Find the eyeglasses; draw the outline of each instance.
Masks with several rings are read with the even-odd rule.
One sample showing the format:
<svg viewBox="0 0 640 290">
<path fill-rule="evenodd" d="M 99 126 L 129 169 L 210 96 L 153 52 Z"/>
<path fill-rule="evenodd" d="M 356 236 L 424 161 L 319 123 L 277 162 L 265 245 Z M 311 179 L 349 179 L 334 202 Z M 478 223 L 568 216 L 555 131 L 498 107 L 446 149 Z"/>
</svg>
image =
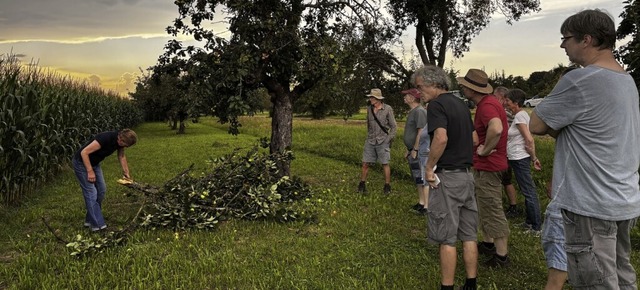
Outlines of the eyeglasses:
<svg viewBox="0 0 640 290">
<path fill-rule="evenodd" d="M 566 40 L 573 38 L 574 37 L 572 34 L 571 36 L 567 36 L 563 37 L 560 38 L 563 44 Z"/>
</svg>

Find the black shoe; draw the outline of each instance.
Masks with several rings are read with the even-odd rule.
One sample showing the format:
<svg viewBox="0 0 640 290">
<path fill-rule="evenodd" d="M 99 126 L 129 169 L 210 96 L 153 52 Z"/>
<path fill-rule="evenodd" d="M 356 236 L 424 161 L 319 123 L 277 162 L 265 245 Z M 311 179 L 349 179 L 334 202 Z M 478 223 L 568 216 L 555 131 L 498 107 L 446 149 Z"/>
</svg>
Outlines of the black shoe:
<svg viewBox="0 0 640 290">
<path fill-rule="evenodd" d="M 412 210 L 416 211 L 420 211 L 420 209 L 424 208 L 424 205 L 420 204 L 421 203 L 416 203 L 416 204 L 412 206 Z"/>
<path fill-rule="evenodd" d="M 418 214 L 426 216 L 428 213 L 428 209 L 423 207 L 422 208 L 418 210 Z"/>
<path fill-rule="evenodd" d="M 360 181 L 358 185 L 358 192 L 365 194 L 367 193 L 366 184 L 365 186 L 365 181 Z"/>
<path fill-rule="evenodd" d="M 517 206 L 513 205 L 511 205 L 505 212 L 506 217 L 509 218 L 515 218 L 519 216 L 520 215 L 520 211 L 518 210 Z"/>
<path fill-rule="evenodd" d="M 383 189 L 383 193 L 387 195 L 391 193 L 391 188 L 390 184 L 385 184 Z"/>
<path fill-rule="evenodd" d="M 509 266 L 510 264 L 510 260 L 508 256 L 504 256 L 504 259 L 500 258 L 496 253 L 492 258 L 485 263 L 486 266 L 494 268 L 504 268 Z"/>
<path fill-rule="evenodd" d="M 484 242 L 480 242 L 477 244 L 478 248 L 478 253 L 479 253 L 486 256 L 495 256 L 496 254 L 496 250 L 495 245 L 489 246 Z"/>
</svg>

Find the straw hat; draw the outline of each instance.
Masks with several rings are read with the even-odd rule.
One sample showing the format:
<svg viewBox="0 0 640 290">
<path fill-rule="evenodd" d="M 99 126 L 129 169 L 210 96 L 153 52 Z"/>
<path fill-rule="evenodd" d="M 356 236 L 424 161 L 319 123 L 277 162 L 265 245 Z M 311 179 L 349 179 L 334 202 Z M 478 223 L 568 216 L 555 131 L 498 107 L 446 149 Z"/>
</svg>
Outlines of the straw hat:
<svg viewBox="0 0 640 290">
<path fill-rule="evenodd" d="M 480 93 L 489 94 L 493 92 L 493 88 L 488 82 L 488 78 L 487 74 L 483 71 L 478 69 L 469 69 L 467 73 L 464 77 L 460 77 L 456 78 L 459 84 L 464 86 L 472 90 Z"/>
<path fill-rule="evenodd" d="M 373 97 L 379 100 L 381 100 L 385 98 L 383 97 L 380 89 L 376 88 L 372 89 L 371 89 L 370 93 L 365 96 L 372 97 Z"/>
</svg>

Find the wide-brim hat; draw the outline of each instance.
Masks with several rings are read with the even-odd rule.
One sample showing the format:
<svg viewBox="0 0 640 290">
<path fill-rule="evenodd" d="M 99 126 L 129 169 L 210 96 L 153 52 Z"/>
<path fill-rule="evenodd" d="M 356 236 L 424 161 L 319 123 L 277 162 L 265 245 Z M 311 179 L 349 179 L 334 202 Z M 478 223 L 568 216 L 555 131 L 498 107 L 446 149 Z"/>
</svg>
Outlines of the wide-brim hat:
<svg viewBox="0 0 640 290">
<path fill-rule="evenodd" d="M 409 89 L 401 91 L 402 94 L 405 95 L 410 95 L 417 99 L 421 99 L 421 92 L 418 90 L 414 88 L 410 88 L 412 89 Z"/>
<path fill-rule="evenodd" d="M 480 93 L 489 94 L 493 92 L 493 88 L 488 82 L 488 78 L 487 74 L 483 71 L 478 69 L 469 69 L 467 73 L 464 77 L 457 77 L 456 79 L 460 85 L 462 85 L 472 90 Z"/>
<path fill-rule="evenodd" d="M 380 89 L 376 88 L 373 89 L 371 89 L 370 93 L 365 96 L 369 97 L 373 97 L 379 100 L 381 100 L 385 98 L 383 97 Z"/>
</svg>

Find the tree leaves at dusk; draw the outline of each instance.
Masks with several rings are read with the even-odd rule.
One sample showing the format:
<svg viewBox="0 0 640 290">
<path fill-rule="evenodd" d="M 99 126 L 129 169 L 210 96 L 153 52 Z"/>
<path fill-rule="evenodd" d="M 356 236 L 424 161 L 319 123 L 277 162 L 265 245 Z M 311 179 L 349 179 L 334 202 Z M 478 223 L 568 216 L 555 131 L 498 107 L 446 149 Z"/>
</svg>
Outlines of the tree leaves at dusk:
<svg viewBox="0 0 640 290">
<path fill-rule="evenodd" d="M 617 39 L 620 40 L 630 37 L 631 38 L 629 42 L 618 49 L 618 55 L 621 61 L 626 65 L 626 69 L 631 75 L 635 81 L 637 86 L 640 84 L 640 39 L 638 39 L 638 31 L 640 28 L 640 2 L 633 0 L 628 0 L 624 2 L 625 4 L 624 9 L 620 16 L 622 19 L 617 30 Z"/>
<path fill-rule="evenodd" d="M 524 14 L 540 11 L 540 0 L 497 0 L 475 1 L 439 0 L 434 1 L 412 0 L 389 0 L 389 9 L 396 22 L 397 29 L 403 31 L 410 26 L 414 26 L 416 30 L 415 44 L 419 52 L 422 62 L 444 67 L 446 51 L 450 49 L 454 57 L 461 58 L 469 49 L 472 39 L 476 36 L 489 24 L 492 14 L 497 12 L 505 16 L 508 24 L 520 19 Z"/>
</svg>

